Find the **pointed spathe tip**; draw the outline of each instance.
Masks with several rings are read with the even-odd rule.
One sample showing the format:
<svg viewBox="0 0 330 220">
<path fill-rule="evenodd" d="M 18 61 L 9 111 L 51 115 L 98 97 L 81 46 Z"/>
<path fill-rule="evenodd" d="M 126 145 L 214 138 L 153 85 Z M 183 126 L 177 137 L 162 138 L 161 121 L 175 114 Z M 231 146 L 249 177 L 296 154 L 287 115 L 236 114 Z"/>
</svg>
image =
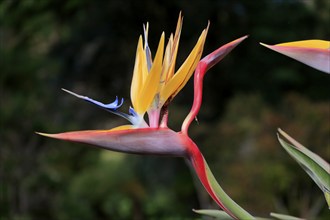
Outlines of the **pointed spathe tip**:
<svg viewBox="0 0 330 220">
<path fill-rule="evenodd" d="M 205 72 L 212 67 L 221 60 L 238 45 L 244 40 L 249 37 L 246 35 L 242 37 L 241 37 L 226 44 L 222 46 L 208 55 L 204 57 L 200 62 L 206 64 L 207 68 L 207 69 Z"/>
<path fill-rule="evenodd" d="M 36 132 L 38 131 L 34 132 L 38 135 L 48 137 L 52 137 L 52 134 L 45 133 L 41 132 Z"/>
<path fill-rule="evenodd" d="M 267 44 L 260 42 L 259 43 L 259 44 L 265 47 L 270 48 L 271 46 Z"/>
<path fill-rule="evenodd" d="M 243 36 L 237 39 L 232 42 L 235 46 L 239 44 L 243 41 L 249 37 L 249 35 L 244 35 L 246 36 Z"/>
<path fill-rule="evenodd" d="M 245 35 L 240 38 L 238 39 L 244 40 L 249 37 L 249 35 Z"/>
<path fill-rule="evenodd" d="M 40 132 L 35 132 L 36 134 L 42 136 L 51 138 L 60 139 L 66 139 L 62 137 L 61 133 L 57 134 L 52 134 Z"/>
<path fill-rule="evenodd" d="M 249 37 L 249 35 L 245 35 L 241 37 L 228 43 L 225 45 L 224 46 L 230 47 L 234 48 L 235 47 L 243 41 Z"/>
<path fill-rule="evenodd" d="M 271 45 L 261 42 L 259 42 L 260 45 L 265 47 L 276 52 L 286 55 L 283 51 L 282 52 L 281 46 L 275 45 Z"/>
</svg>

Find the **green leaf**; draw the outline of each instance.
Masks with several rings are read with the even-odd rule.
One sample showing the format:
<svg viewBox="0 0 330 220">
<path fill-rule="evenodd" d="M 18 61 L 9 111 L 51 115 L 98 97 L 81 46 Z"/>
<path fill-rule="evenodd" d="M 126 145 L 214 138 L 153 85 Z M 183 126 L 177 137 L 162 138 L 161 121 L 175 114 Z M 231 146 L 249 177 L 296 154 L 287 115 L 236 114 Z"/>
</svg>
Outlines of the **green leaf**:
<svg viewBox="0 0 330 220">
<path fill-rule="evenodd" d="M 329 207 L 330 208 L 329 200 L 330 184 L 330 165 L 326 161 L 316 154 L 312 152 L 291 137 L 280 129 L 278 129 L 279 135 L 278 133 L 278 139 L 282 146 L 301 166 L 314 181 L 324 193 Z M 282 139 L 279 134 L 286 138 L 290 143 L 287 142 Z"/>
<path fill-rule="evenodd" d="M 215 178 L 207 164 L 205 160 L 204 160 L 207 177 L 213 190 L 216 195 L 221 201 L 228 210 L 232 213 L 239 219 L 255 219 L 255 218 L 241 207 L 227 195 L 218 183 Z"/>
<path fill-rule="evenodd" d="M 305 219 L 295 217 L 293 216 L 286 215 L 282 214 L 274 213 L 270 213 L 271 216 L 277 219 L 284 220 L 303 220 Z"/>
<path fill-rule="evenodd" d="M 226 211 L 218 210 L 214 210 L 208 209 L 210 210 L 204 209 L 202 210 L 192 210 L 195 212 L 199 214 L 208 216 L 213 217 L 217 219 L 226 220 L 231 220 L 234 219 L 225 212 Z M 255 217 L 256 220 L 270 220 L 267 218 Z"/>
<path fill-rule="evenodd" d="M 329 208 L 330 210 L 330 192 L 324 192 L 324 195 Z"/>
<path fill-rule="evenodd" d="M 208 210 L 204 209 L 202 210 L 192 210 L 195 212 L 202 215 L 206 215 L 211 217 L 218 218 L 224 220 L 230 220 L 234 219 L 225 212 L 220 210 Z"/>
</svg>

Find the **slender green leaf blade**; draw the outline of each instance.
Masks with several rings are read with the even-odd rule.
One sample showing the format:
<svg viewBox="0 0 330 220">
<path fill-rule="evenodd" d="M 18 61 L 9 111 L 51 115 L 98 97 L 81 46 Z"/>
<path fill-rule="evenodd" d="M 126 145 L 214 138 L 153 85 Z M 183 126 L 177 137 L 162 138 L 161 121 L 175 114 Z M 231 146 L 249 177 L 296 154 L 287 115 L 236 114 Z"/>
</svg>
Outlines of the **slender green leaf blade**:
<svg viewBox="0 0 330 220">
<path fill-rule="evenodd" d="M 299 150 L 303 152 L 303 153 L 307 155 L 312 159 L 326 171 L 327 171 L 330 176 L 330 167 L 329 163 L 328 163 L 322 158 L 318 155 L 312 152 L 301 144 L 286 133 L 283 130 L 279 129 L 278 128 L 279 133 L 284 137 L 295 147 Z"/>
<path fill-rule="evenodd" d="M 225 212 L 226 211 L 219 210 L 203 209 L 201 210 L 192 210 L 195 212 L 199 214 L 208 216 L 213 217 L 217 219 L 226 220 L 230 220 L 234 219 Z M 267 218 L 255 217 L 255 220 L 271 220 Z"/>
<path fill-rule="evenodd" d="M 330 191 L 330 166 L 327 162 L 317 155 L 309 150 L 299 143 L 292 138 L 283 131 L 279 129 L 279 133 L 288 139 L 292 144 L 290 144 L 285 141 L 278 135 L 278 139 L 282 146 L 301 166 L 314 181 L 324 193 L 329 206 L 329 198 L 327 197 Z"/>
<path fill-rule="evenodd" d="M 195 212 L 199 214 L 208 216 L 224 220 L 230 220 L 234 219 L 225 212 L 220 210 L 208 210 L 204 209 L 202 210 L 192 210 Z"/>
<path fill-rule="evenodd" d="M 217 196 L 222 202 L 227 209 L 231 211 L 238 219 L 255 219 L 254 217 L 241 207 L 234 201 L 228 196 L 218 183 L 207 164 L 205 160 L 204 160 L 207 177 L 214 192 Z"/>
<path fill-rule="evenodd" d="M 281 214 L 275 213 L 270 213 L 271 216 L 277 219 L 284 220 L 304 220 L 304 219 L 288 215 Z"/>
<path fill-rule="evenodd" d="M 330 208 L 330 192 L 326 191 L 324 194 L 326 201 L 328 205 L 329 210 Z"/>
</svg>

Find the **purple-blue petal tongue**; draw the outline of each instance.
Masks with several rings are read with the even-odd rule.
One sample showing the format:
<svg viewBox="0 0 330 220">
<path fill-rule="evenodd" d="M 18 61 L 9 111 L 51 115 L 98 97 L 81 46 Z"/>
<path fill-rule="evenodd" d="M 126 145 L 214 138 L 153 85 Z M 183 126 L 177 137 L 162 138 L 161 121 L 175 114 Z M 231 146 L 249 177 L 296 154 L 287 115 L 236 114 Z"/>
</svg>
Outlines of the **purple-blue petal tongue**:
<svg viewBox="0 0 330 220">
<path fill-rule="evenodd" d="M 62 88 L 62 90 L 78 98 L 83 99 L 83 100 L 96 105 L 101 108 L 109 112 L 117 115 L 124 118 L 129 121 L 133 124 L 135 124 L 139 116 L 137 114 L 134 110 L 134 109 L 130 107 L 129 111 L 130 115 L 122 112 L 116 110 L 121 107 L 123 103 L 124 99 L 122 98 L 119 103 L 118 97 L 116 97 L 115 101 L 111 103 L 107 104 L 102 103 L 98 101 L 92 99 L 86 96 L 84 96 L 80 95 L 68 90 Z"/>
<path fill-rule="evenodd" d="M 130 115 L 132 115 L 134 117 L 138 117 L 138 115 L 134 109 L 135 108 L 129 107 L 129 111 Z"/>
<path fill-rule="evenodd" d="M 103 103 L 90 98 L 89 97 L 80 95 L 68 90 L 62 88 L 62 90 L 68 93 L 86 101 L 96 105 L 107 110 L 109 110 L 116 111 L 118 108 L 122 106 L 124 99 L 122 98 L 120 102 L 121 103 L 119 103 L 117 95 L 115 101 L 111 103 L 107 104 L 105 104 Z"/>
</svg>

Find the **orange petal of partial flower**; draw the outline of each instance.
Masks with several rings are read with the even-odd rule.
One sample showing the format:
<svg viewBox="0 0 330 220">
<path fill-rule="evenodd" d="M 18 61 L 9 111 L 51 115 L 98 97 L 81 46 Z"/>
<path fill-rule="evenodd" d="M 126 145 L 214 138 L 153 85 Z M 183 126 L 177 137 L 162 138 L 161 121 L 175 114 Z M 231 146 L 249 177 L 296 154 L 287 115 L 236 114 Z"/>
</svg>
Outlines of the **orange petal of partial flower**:
<svg viewBox="0 0 330 220">
<path fill-rule="evenodd" d="M 291 42 L 274 45 L 269 45 L 261 43 L 263 46 L 292 58 L 314 68 L 323 72 L 330 73 L 330 42 L 321 40 L 307 40 L 305 41 L 301 41 Z"/>
</svg>

